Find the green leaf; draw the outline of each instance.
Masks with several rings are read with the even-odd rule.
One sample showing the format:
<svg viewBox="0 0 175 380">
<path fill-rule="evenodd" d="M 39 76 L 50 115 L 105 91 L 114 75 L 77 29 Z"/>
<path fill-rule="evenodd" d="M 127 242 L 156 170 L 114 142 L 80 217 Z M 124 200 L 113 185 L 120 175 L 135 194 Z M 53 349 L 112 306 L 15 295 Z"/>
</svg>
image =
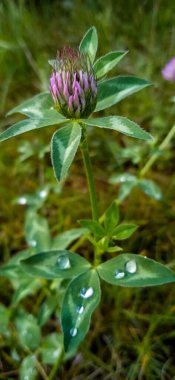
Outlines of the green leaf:
<svg viewBox="0 0 175 380">
<path fill-rule="evenodd" d="M 128 253 L 126 254 L 122 254 L 117 257 L 110 260 L 104 263 L 99 265 L 97 269 L 100 277 L 105 281 L 111 284 L 132 287 L 138 287 L 149 286 L 160 285 L 168 283 L 175 282 L 175 273 L 169 269 L 165 266 L 157 262 L 146 257 L 140 256 L 133 254 Z"/>
<path fill-rule="evenodd" d="M 112 234 L 115 239 L 118 240 L 123 240 L 129 238 L 135 231 L 138 227 L 134 224 L 120 224 L 119 226 L 114 229 Z"/>
<path fill-rule="evenodd" d="M 52 115 L 53 110 L 51 112 L 42 118 L 30 119 L 26 119 L 18 122 L 10 127 L 6 130 L 0 134 L 0 141 L 3 141 L 15 136 L 22 134 L 29 131 L 34 130 L 52 125 L 56 125 L 60 124 L 65 123 L 68 119 L 57 113 L 57 116 L 54 112 Z"/>
<path fill-rule="evenodd" d="M 137 181 L 137 177 L 129 173 L 122 173 L 120 174 L 113 174 L 109 179 L 109 183 L 112 184 L 117 184 L 129 182 L 135 182 Z"/>
<path fill-rule="evenodd" d="M 33 195 L 23 194 L 22 196 L 18 197 L 15 199 L 15 203 L 16 203 L 23 206 L 31 206 L 36 209 L 41 207 L 44 201 L 43 199 L 39 198 L 39 196 L 37 195 Z"/>
<path fill-rule="evenodd" d="M 48 335 L 43 339 L 42 344 L 40 349 L 41 359 L 42 357 L 42 362 L 46 364 L 55 364 L 60 358 L 60 361 L 62 356 L 63 350 L 63 339 L 62 334 L 54 333 Z"/>
<path fill-rule="evenodd" d="M 91 315 L 94 310 L 97 306 L 100 300 L 100 285 L 98 276 L 95 270 L 91 270 L 77 277 L 71 281 L 65 294 L 62 306 L 61 315 L 61 321 L 64 334 L 64 341 L 65 351 L 70 351 L 76 348 L 83 339 L 88 331 L 89 330 Z"/>
<path fill-rule="evenodd" d="M 54 311 L 56 307 L 58 304 L 58 294 L 49 294 L 47 298 L 41 305 L 39 309 L 38 316 L 38 318 L 37 318 L 39 326 L 44 326 L 45 324 L 49 319 L 51 315 Z"/>
<path fill-rule="evenodd" d="M 26 213 L 25 226 L 25 234 L 26 240 L 29 246 L 34 247 L 36 247 L 38 251 L 47 250 L 50 248 L 51 241 L 50 236 L 49 228 L 47 220 L 39 215 L 34 210 L 28 209 L 30 210 Z"/>
<path fill-rule="evenodd" d="M 104 222 L 105 230 L 107 234 L 111 232 L 118 223 L 119 221 L 119 210 L 116 201 L 114 201 L 106 211 L 105 213 L 105 217 Z"/>
<path fill-rule="evenodd" d="M 29 250 L 24 250 L 26 251 L 22 251 L 11 257 L 10 260 L 8 260 L 7 264 L 2 265 L 0 268 L 0 276 L 3 276 L 8 278 L 11 280 L 16 280 L 22 277 L 22 273 L 23 275 L 24 273 L 19 264 L 21 260 L 26 258 L 30 255 Z"/>
<path fill-rule="evenodd" d="M 97 112 L 104 109 L 109 107 L 117 103 L 128 96 L 141 90 L 146 87 L 151 85 L 151 82 L 132 76 L 117 76 L 119 77 L 114 77 L 110 79 L 105 80 L 98 83 L 98 98 L 97 105 L 95 111 L 96 112 Z"/>
<path fill-rule="evenodd" d="M 56 68 L 56 66 L 57 60 L 55 59 L 49 59 L 48 62 L 50 66 L 54 69 Z"/>
<path fill-rule="evenodd" d="M 53 239 L 52 250 L 57 249 L 61 250 L 66 248 L 75 240 L 79 238 L 83 235 L 87 233 L 89 231 L 85 228 L 75 228 L 61 233 Z"/>
<path fill-rule="evenodd" d="M 19 273 L 21 273 L 21 270 L 18 270 L 17 266 L 15 265 L 4 265 L 0 267 L 0 276 L 8 278 L 11 280 L 16 279 L 19 277 Z"/>
<path fill-rule="evenodd" d="M 18 106 L 10 110 L 7 114 L 7 116 L 9 116 L 15 113 L 20 113 L 30 117 L 33 117 L 42 118 L 44 112 L 54 110 L 54 114 L 56 111 L 53 106 L 53 101 L 50 93 L 48 92 L 43 92 L 31 98 L 26 100 L 23 102 Z"/>
<path fill-rule="evenodd" d="M 103 237 L 105 234 L 103 227 L 100 224 L 100 223 L 94 220 L 80 220 L 81 225 L 82 225 L 90 231 L 90 232 L 99 237 Z"/>
<path fill-rule="evenodd" d="M 26 356 L 24 360 L 22 362 L 19 371 L 19 380 L 36 380 L 38 378 L 36 368 L 36 359 L 35 355 L 28 355 L 30 356 Z"/>
<path fill-rule="evenodd" d="M 32 350 L 37 348 L 39 346 L 41 337 L 40 327 L 38 325 L 36 320 L 33 315 L 25 313 L 26 312 L 22 312 L 15 318 L 15 323 L 18 335 L 19 340 L 22 346 L 26 347 Z"/>
<path fill-rule="evenodd" d="M 2 334 L 7 330 L 9 322 L 10 316 L 10 309 L 6 308 L 3 304 L 0 304 L 0 334 Z"/>
<path fill-rule="evenodd" d="M 112 175 L 109 179 L 109 183 L 112 184 L 121 184 L 118 195 L 118 200 L 123 200 L 130 194 L 132 190 L 137 184 L 137 177 L 129 173 L 120 173 L 122 174 L 117 174 Z"/>
<path fill-rule="evenodd" d="M 67 173 L 71 164 L 73 160 L 79 145 L 81 137 L 81 128 L 78 123 L 73 123 L 56 131 L 52 138 L 51 149 L 51 154 L 52 162 L 54 170 L 56 177 L 59 181 L 64 179 L 67 175 Z"/>
<path fill-rule="evenodd" d="M 57 250 L 55 251 L 51 251 L 40 253 L 29 258 L 21 261 L 22 268 L 28 273 L 33 276 L 37 276 L 48 279 L 63 278 L 71 278 L 87 271 L 91 266 L 89 262 L 79 255 L 75 253 L 69 251 L 63 250 Z"/>
<path fill-rule="evenodd" d="M 160 188 L 157 184 L 150 180 L 142 179 L 144 180 L 139 180 L 138 183 L 139 188 L 147 195 L 154 199 L 159 200 L 160 200 L 164 197 L 163 196 L 162 192 Z"/>
<path fill-rule="evenodd" d="M 2 269 L 9 266 L 19 266 L 20 260 L 23 259 L 27 258 L 29 255 L 29 250 L 27 249 L 22 251 L 21 251 L 17 253 L 10 258 L 7 263 L 0 267 Z"/>
<path fill-rule="evenodd" d="M 123 200 L 131 193 L 132 189 L 136 186 L 137 182 L 128 182 L 130 181 L 123 183 L 120 187 L 118 195 L 118 200 L 122 201 Z"/>
<path fill-rule="evenodd" d="M 17 45 L 9 42 L 10 41 L 7 41 L 3 39 L 1 40 L 0 41 L 0 50 L 9 50 L 11 51 L 15 49 L 15 50 L 17 49 Z"/>
<path fill-rule="evenodd" d="M 115 67 L 120 61 L 128 52 L 126 51 L 112 51 L 103 56 L 98 59 L 97 60 L 94 65 L 95 75 L 96 73 L 97 79 L 98 79 L 103 76 Z"/>
<path fill-rule="evenodd" d="M 91 27 L 84 36 L 81 42 L 80 43 L 79 49 L 81 53 L 89 54 L 88 55 L 91 61 L 92 64 L 95 58 L 98 46 L 98 37 L 97 32 L 95 27 Z"/>
<path fill-rule="evenodd" d="M 37 279 L 32 279 L 32 281 L 31 282 L 31 277 L 28 276 L 27 275 L 25 279 L 22 275 L 20 279 L 20 284 L 18 287 L 15 291 L 12 298 L 12 306 L 16 305 L 23 299 L 27 296 L 35 293 L 41 286 L 41 282 Z"/>
<path fill-rule="evenodd" d="M 144 140 L 152 140 L 152 136 L 141 128 L 135 123 L 124 117 L 116 116 L 108 116 L 106 117 L 99 118 L 93 119 L 87 119 L 83 120 L 87 125 L 96 126 L 101 128 L 105 128 L 114 130 L 118 132 L 120 132 L 131 137 L 138 138 Z"/>
<path fill-rule="evenodd" d="M 106 251 L 110 253 L 114 253 L 119 252 L 123 250 L 121 247 L 117 246 L 111 246 L 113 247 L 108 247 Z"/>
<path fill-rule="evenodd" d="M 107 236 L 105 236 L 106 234 L 104 230 L 104 238 L 103 236 L 100 240 L 97 241 L 99 242 L 94 242 L 94 245 L 97 245 L 98 249 L 98 253 L 101 254 L 99 253 L 107 252 L 107 251 L 109 244 L 109 237 Z"/>
</svg>

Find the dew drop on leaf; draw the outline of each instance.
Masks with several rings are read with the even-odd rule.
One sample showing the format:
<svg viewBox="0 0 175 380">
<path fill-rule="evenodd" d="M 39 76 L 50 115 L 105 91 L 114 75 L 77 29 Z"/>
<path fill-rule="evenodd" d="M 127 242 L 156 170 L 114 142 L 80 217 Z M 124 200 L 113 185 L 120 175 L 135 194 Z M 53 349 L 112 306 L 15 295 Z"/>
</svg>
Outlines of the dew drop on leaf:
<svg viewBox="0 0 175 380">
<path fill-rule="evenodd" d="M 115 273 L 115 278 L 117 279 L 121 279 L 125 277 L 125 273 L 123 271 L 119 270 L 118 269 Z"/>
<path fill-rule="evenodd" d="M 126 262 L 125 266 L 126 270 L 128 273 L 133 274 L 137 271 L 137 267 L 136 262 L 135 260 L 128 260 L 130 261 Z"/>
<path fill-rule="evenodd" d="M 77 335 L 77 328 L 72 328 L 70 331 L 70 335 L 73 337 Z"/>
<path fill-rule="evenodd" d="M 25 205 L 27 203 L 27 199 L 24 197 L 20 197 L 18 200 L 18 204 L 23 205 Z"/>
<path fill-rule="evenodd" d="M 120 178 L 120 182 L 122 182 L 122 183 L 126 181 L 126 177 L 125 176 L 121 176 Z"/>
<path fill-rule="evenodd" d="M 30 242 L 29 240 L 29 245 L 32 247 L 36 247 L 37 243 L 35 240 L 31 240 Z"/>
<path fill-rule="evenodd" d="M 90 288 L 82 288 L 80 292 L 80 296 L 85 299 L 87 299 L 93 295 L 94 291 L 92 287 L 88 287 Z"/>
<path fill-rule="evenodd" d="M 58 349 L 53 352 L 53 356 L 55 359 L 59 356 L 60 350 L 61 349 Z"/>
<path fill-rule="evenodd" d="M 57 261 L 57 265 L 58 265 L 60 269 L 67 269 L 71 268 L 71 264 L 69 258 L 64 255 L 63 255 L 59 257 Z"/>
<path fill-rule="evenodd" d="M 41 190 L 39 193 L 40 198 L 44 199 L 47 195 L 49 193 L 45 190 Z"/>
<path fill-rule="evenodd" d="M 78 306 L 76 310 L 78 314 L 82 314 L 84 310 L 84 307 L 82 306 Z"/>
</svg>

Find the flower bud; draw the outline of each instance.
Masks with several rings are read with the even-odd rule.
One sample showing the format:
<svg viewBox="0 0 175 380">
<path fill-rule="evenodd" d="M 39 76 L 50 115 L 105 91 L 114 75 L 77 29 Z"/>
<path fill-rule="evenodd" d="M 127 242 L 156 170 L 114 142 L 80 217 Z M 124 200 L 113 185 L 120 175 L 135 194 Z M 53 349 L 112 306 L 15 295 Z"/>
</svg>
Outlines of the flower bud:
<svg viewBox="0 0 175 380">
<path fill-rule="evenodd" d="M 95 108 L 97 100 L 97 85 L 96 80 L 92 66 L 88 56 L 86 54 L 82 54 L 77 50 L 67 47 L 58 52 L 56 60 L 55 59 L 54 70 L 50 79 L 50 91 L 52 95 L 56 108 L 60 113 L 69 118 L 86 118 L 92 113 Z"/>
</svg>

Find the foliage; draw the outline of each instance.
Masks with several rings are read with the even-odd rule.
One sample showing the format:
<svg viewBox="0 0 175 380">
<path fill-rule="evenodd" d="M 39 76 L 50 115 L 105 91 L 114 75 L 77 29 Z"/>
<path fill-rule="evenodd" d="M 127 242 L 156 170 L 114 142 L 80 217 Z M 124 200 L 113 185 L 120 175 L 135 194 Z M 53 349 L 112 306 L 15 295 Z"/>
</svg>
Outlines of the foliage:
<svg viewBox="0 0 175 380">
<path fill-rule="evenodd" d="M 125 136 L 106 130 L 102 132 L 101 127 L 93 130 L 89 127 L 88 133 L 92 150 L 92 156 L 96 155 L 96 177 L 100 198 L 100 210 L 104 210 L 117 193 L 117 204 L 122 203 L 120 210 L 122 223 L 117 219 L 115 228 L 130 224 L 132 230 L 136 230 L 135 222 L 141 226 L 129 240 L 112 240 L 108 246 L 104 232 L 109 234 L 112 215 L 103 215 L 97 224 L 90 222 L 88 205 L 81 190 L 85 187 L 81 179 L 82 170 L 79 164 L 79 151 L 64 187 L 53 182 L 48 153 L 48 132 L 44 129 L 27 135 L 26 142 L 30 161 L 24 157 L 22 169 L 20 165 L 20 158 L 15 158 L 15 145 L 12 140 L 1 149 L 2 195 L 2 261 L 7 262 L 9 254 L 13 256 L 8 263 L 2 267 L 2 302 L 7 306 L 2 306 L 1 311 L 3 326 L 1 350 L 4 364 L 2 376 L 10 369 L 14 368 L 14 376 L 20 366 L 20 377 L 36 378 L 37 373 L 44 378 L 42 370 L 55 376 L 75 378 L 73 362 L 60 366 L 69 356 L 63 356 L 62 336 L 60 329 L 60 308 L 65 290 L 69 289 L 67 281 L 36 279 L 19 269 L 19 261 L 24 260 L 41 252 L 55 249 L 82 252 L 88 261 L 92 259 L 93 233 L 98 230 L 96 237 L 100 254 L 106 260 L 120 252 L 117 258 L 125 256 L 120 251 L 130 252 L 135 251 L 142 253 L 135 258 L 150 261 L 143 256 L 166 263 L 173 268 L 173 213 L 174 209 L 172 204 L 174 183 L 173 170 L 173 152 L 171 139 L 165 151 L 159 151 L 156 139 L 148 144 L 130 140 Z M 173 286 L 147 290 L 120 288 L 116 294 L 116 288 L 107 286 L 102 282 L 102 301 L 95 314 L 98 318 L 92 318 L 92 327 L 84 344 L 79 347 L 82 357 L 75 350 L 69 355 L 75 355 L 80 362 L 76 366 L 76 372 L 85 376 L 93 376 L 94 364 L 101 377 L 105 376 L 132 379 L 138 377 L 147 379 L 174 378 L 173 356 L 173 336 L 174 332 L 173 301 L 174 297 Z M 167 93 L 171 95 L 173 86 L 162 84 L 159 71 L 165 62 L 164 49 L 160 48 L 158 36 L 162 33 L 161 45 L 169 49 L 169 58 L 172 54 L 171 47 L 167 42 L 171 23 L 171 13 L 168 6 L 163 10 L 161 5 L 156 2 L 154 6 L 147 3 L 135 7 L 136 21 L 132 20 L 130 5 L 123 15 L 121 4 L 117 4 L 118 16 L 114 17 L 116 4 L 100 4 L 101 12 L 97 3 L 92 4 L 93 12 L 87 7 L 83 19 L 81 11 L 86 5 L 78 4 L 79 8 L 74 5 L 71 12 L 62 5 L 62 26 L 58 40 L 61 46 L 65 41 L 64 30 L 67 16 L 71 23 L 79 21 L 76 39 L 72 35 L 71 27 L 66 28 L 67 40 L 74 44 L 89 25 L 89 14 L 100 33 L 99 51 L 105 57 L 107 49 L 118 49 L 118 53 L 129 49 L 122 67 L 128 76 L 136 73 L 160 82 L 159 87 L 151 89 L 113 106 L 112 111 L 134 118 L 161 141 L 173 119 L 173 105 L 166 100 Z M 58 23 L 58 16 L 54 24 L 48 23 L 47 38 L 36 37 L 35 43 L 25 33 L 25 40 L 31 50 L 36 64 L 34 69 L 23 55 L 23 49 L 19 50 L 18 59 L 14 59 L 17 51 L 12 51 L 13 60 L 4 47 L 2 65 L 3 71 L 8 73 L 3 89 L 3 103 L 0 107 L 8 109 L 24 97 L 22 92 L 13 90 L 19 88 L 18 75 L 26 98 L 39 87 L 41 91 L 45 90 L 42 79 L 48 80 L 48 73 L 44 63 L 55 51 L 55 38 L 50 30 Z M 34 326 L 39 325 L 41 332 L 38 348 L 25 347 L 21 342 L 16 322 L 22 315 L 21 325 L 30 319 Z M 156 153 L 156 172 L 149 169 L 148 178 L 138 175 L 148 157 Z M 36 26 L 37 13 L 30 11 L 21 1 L 21 15 L 25 13 Z M 8 9 L 7 16 L 11 15 L 10 29 L 15 8 L 15 4 Z M 94 121 L 99 119 L 99 127 L 103 116 L 109 117 L 108 111 L 104 110 Z M 25 240 L 21 231 L 24 215 L 26 209 Z M 15 69 L 15 64 L 20 73 L 10 77 L 10 67 Z M 79 218 L 83 228 L 75 228 L 74 221 Z M 148 24 L 152 26 L 151 38 L 147 41 Z M 16 141 L 26 154 L 25 142 Z M 47 17 L 42 4 L 41 11 L 44 23 Z M 18 195 L 10 212 L 9 202 Z M 49 53 L 38 62 L 43 50 Z M 120 263 L 119 271 L 125 271 L 125 265 Z M 118 357 L 117 364 L 111 356 L 111 352 Z M 111 33 L 110 27 L 115 31 L 120 29 L 120 34 Z M 43 198 L 39 193 L 46 190 L 47 195 Z M 159 52 L 159 58 L 155 63 L 155 52 Z M 9 123 L 16 121 L 11 113 Z M 37 224 L 32 228 L 31 220 L 36 220 Z M 8 190 L 8 198 L 3 188 L 3 184 Z M 74 201 L 77 207 L 67 207 Z M 160 306 L 167 299 L 164 310 Z M 1 126 L 6 126 L 9 121 L 3 121 Z M 42 150 L 39 158 L 38 147 Z M 25 115 L 33 120 L 33 115 Z M 113 186 L 107 185 L 108 179 Z M 138 24 L 141 31 L 138 36 Z M 116 329 L 116 324 L 120 325 L 120 329 Z M 8 182 L 14 183 L 10 188 Z M 10 301 L 13 292 L 12 306 Z M 50 126 L 51 134 L 54 127 Z M 26 75 L 28 80 L 26 90 Z M 7 171 L 9 163 L 11 170 Z M 53 355 L 56 361 L 52 362 Z M 144 20 L 145 10 L 147 14 Z"/>
</svg>

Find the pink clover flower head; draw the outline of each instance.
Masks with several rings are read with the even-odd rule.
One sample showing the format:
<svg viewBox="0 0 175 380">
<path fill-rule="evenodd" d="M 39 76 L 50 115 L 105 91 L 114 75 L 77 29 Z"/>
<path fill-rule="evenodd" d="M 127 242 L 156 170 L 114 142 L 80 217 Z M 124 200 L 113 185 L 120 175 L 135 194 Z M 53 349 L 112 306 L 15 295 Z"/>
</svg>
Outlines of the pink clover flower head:
<svg viewBox="0 0 175 380">
<path fill-rule="evenodd" d="M 162 70 L 162 76 L 163 76 L 165 80 L 171 81 L 175 81 L 175 57 L 173 57 L 164 67 Z"/>
<path fill-rule="evenodd" d="M 69 118 L 86 118 L 92 113 L 95 108 L 97 100 L 97 85 L 96 78 L 94 72 L 93 67 L 87 54 L 81 54 L 78 50 L 68 47 L 66 47 L 58 51 L 54 65 L 54 69 L 50 79 L 50 91 L 56 108 L 58 112 Z"/>
</svg>

